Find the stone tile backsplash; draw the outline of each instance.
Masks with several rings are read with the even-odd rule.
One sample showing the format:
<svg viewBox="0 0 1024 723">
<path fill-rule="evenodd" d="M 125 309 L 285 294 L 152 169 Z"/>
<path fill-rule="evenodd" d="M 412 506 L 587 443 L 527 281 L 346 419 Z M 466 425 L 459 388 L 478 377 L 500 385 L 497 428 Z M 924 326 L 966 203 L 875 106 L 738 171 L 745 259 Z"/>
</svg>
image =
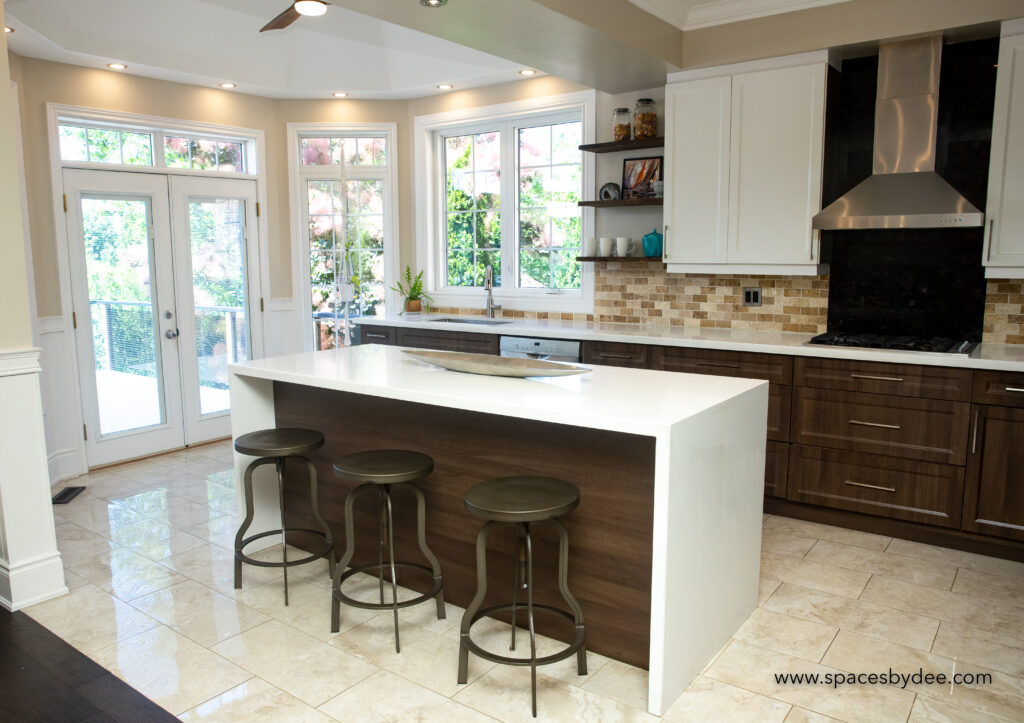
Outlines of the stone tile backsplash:
<svg viewBox="0 0 1024 723">
<path fill-rule="evenodd" d="M 546 319 L 630 323 L 675 326 L 790 331 L 814 334 L 826 331 L 829 276 L 720 276 L 667 274 L 662 263 L 636 260 L 628 262 L 595 262 L 595 307 L 593 315 L 535 311 L 503 311 L 505 318 Z M 1024 344 L 1024 280 L 988 279 L 983 340 L 990 343 Z M 759 287 L 762 291 L 762 305 L 758 307 L 745 306 L 741 303 L 743 287 Z M 430 312 L 448 315 L 483 315 L 483 309 L 435 307 Z"/>
</svg>

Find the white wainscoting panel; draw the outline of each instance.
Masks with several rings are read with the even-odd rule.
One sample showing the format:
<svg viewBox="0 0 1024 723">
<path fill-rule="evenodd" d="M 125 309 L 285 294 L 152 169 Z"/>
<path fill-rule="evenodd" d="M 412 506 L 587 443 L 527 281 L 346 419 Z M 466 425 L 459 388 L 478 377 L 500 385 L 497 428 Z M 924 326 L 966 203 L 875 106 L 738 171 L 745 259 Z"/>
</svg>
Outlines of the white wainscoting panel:
<svg viewBox="0 0 1024 723">
<path fill-rule="evenodd" d="M 72 335 L 67 333 L 62 316 L 40 317 L 38 323 L 39 338 L 42 349 L 40 364 L 42 368 L 40 383 L 42 395 L 46 435 L 47 458 L 51 484 L 84 474 L 88 471 L 82 435 L 82 420 L 80 414 L 79 392 L 72 343 Z"/>
<path fill-rule="evenodd" d="M 293 298 L 287 297 L 271 299 L 265 319 L 264 334 L 264 348 L 265 356 L 270 357 L 304 352 L 303 331 L 304 315 L 300 314 L 300 310 L 295 303 Z"/>
</svg>

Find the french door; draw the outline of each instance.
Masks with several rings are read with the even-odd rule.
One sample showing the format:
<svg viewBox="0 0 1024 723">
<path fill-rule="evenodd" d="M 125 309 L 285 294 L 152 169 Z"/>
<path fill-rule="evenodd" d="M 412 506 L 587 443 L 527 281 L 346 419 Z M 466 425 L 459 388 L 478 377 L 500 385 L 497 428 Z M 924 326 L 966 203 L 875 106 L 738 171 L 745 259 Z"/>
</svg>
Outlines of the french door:
<svg viewBox="0 0 1024 723">
<path fill-rule="evenodd" d="M 89 466 L 105 464 L 226 436 L 230 433 L 227 363 L 251 358 L 262 350 L 258 326 L 250 323 L 249 299 L 258 297 L 255 181 L 66 169 L 64 173 L 76 345 Z"/>
</svg>

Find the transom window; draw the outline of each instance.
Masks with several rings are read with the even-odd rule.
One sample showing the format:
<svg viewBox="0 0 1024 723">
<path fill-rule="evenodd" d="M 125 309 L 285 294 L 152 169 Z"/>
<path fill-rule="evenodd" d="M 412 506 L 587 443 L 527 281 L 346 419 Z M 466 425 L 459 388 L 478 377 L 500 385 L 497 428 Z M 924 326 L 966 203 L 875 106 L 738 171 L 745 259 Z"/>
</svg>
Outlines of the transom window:
<svg viewBox="0 0 1024 723">
<path fill-rule="evenodd" d="M 300 162 L 302 166 L 328 166 L 335 165 L 370 166 L 388 166 L 386 143 L 385 137 L 362 137 L 320 136 L 322 137 L 300 137 Z"/>
<path fill-rule="evenodd" d="M 252 140 L 200 137 L 169 129 L 148 129 L 93 125 L 69 119 L 61 121 L 58 128 L 60 156 L 63 162 L 156 167 L 210 171 L 222 173 L 251 173 Z"/>
</svg>

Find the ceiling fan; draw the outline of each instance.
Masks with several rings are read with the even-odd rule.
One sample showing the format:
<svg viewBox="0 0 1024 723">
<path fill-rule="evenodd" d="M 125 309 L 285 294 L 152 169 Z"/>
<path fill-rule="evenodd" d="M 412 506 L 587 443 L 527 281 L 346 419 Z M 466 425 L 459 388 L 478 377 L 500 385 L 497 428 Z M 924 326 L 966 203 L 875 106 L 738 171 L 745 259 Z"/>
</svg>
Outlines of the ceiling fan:
<svg viewBox="0 0 1024 723">
<path fill-rule="evenodd" d="M 323 0 L 296 0 L 288 8 L 264 26 L 259 32 L 282 29 L 291 25 L 303 15 L 318 16 L 326 14 L 328 3 Z"/>
</svg>

